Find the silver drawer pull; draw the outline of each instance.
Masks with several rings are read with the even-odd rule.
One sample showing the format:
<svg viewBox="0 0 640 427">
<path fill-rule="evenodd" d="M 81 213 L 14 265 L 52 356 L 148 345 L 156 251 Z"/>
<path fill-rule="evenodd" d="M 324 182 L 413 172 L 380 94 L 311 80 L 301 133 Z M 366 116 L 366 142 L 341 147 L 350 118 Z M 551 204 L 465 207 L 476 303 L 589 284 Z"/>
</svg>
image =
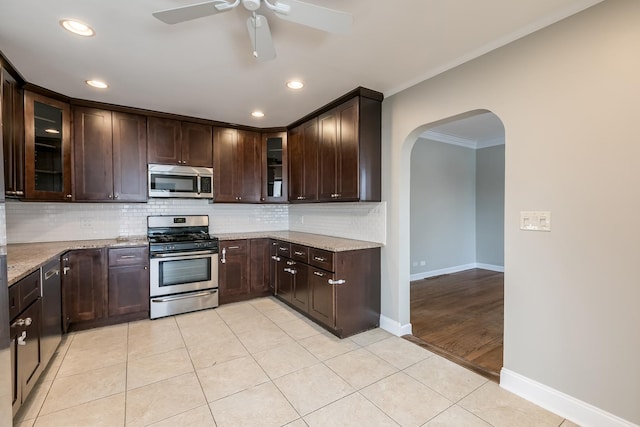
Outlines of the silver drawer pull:
<svg viewBox="0 0 640 427">
<path fill-rule="evenodd" d="M 341 285 L 346 283 L 346 280 L 341 280 L 343 279 L 337 280 L 335 280 L 329 279 L 328 282 L 331 285 Z"/>
<path fill-rule="evenodd" d="M 237 246 L 228 246 L 227 249 L 238 249 L 241 247 Z"/>
<path fill-rule="evenodd" d="M 297 263 L 293 261 L 291 261 L 290 260 L 286 262 L 288 266 L 289 265 L 294 265 Z"/>
<path fill-rule="evenodd" d="M 322 257 L 314 256 L 314 260 L 321 262 L 326 262 L 327 260 L 327 258 Z"/>
<path fill-rule="evenodd" d="M 289 250 L 288 248 L 284 247 L 279 247 L 279 250 L 284 252 L 288 252 Z"/>
<path fill-rule="evenodd" d="M 325 273 L 319 272 L 318 271 L 314 271 L 313 274 L 317 276 L 324 277 L 325 275 Z"/>
<path fill-rule="evenodd" d="M 270 258 L 276 261 L 280 261 L 281 259 L 281 258 L 277 256 L 273 256 Z"/>
<path fill-rule="evenodd" d="M 299 256 L 303 256 L 304 254 L 304 252 L 298 251 L 294 251 L 294 254 Z"/>
<path fill-rule="evenodd" d="M 136 258 L 136 255 L 123 255 L 119 257 L 122 259 L 129 259 Z"/>
</svg>

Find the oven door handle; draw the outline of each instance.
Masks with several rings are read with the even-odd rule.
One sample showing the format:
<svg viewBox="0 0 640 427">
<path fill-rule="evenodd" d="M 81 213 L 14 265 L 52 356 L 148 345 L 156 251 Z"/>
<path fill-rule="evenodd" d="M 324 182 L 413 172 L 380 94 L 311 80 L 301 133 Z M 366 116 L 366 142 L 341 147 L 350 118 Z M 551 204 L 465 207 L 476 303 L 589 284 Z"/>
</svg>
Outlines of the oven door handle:
<svg viewBox="0 0 640 427">
<path fill-rule="evenodd" d="M 194 251 L 192 252 L 170 253 L 151 254 L 151 258 L 173 258 L 193 256 L 200 255 L 209 255 L 218 253 L 215 251 Z"/>
<path fill-rule="evenodd" d="M 206 291 L 184 295 L 173 296 L 167 297 L 157 298 L 153 298 L 151 301 L 155 303 L 161 303 L 168 302 L 185 299 L 201 297 L 212 295 L 218 292 L 216 289 L 211 291 Z"/>
</svg>

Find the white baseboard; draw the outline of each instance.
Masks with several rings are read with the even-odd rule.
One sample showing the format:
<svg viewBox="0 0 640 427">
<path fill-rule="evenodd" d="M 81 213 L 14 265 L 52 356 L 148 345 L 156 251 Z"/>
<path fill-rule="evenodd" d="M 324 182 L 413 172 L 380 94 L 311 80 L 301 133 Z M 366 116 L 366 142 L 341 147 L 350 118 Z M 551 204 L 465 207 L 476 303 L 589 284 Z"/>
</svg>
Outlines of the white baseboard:
<svg viewBox="0 0 640 427">
<path fill-rule="evenodd" d="M 397 336 L 401 336 L 409 334 L 412 334 L 412 327 L 410 323 L 403 325 L 383 315 L 380 315 L 380 328 L 381 328 Z"/>
<path fill-rule="evenodd" d="M 582 426 L 589 427 L 639 427 L 639 426 L 587 403 L 516 373 L 502 367 L 500 377 L 500 386 L 505 389 L 554 413 Z"/>
<path fill-rule="evenodd" d="M 412 274 L 409 280 L 414 281 L 436 276 L 455 273 L 471 269 L 478 268 L 493 271 L 500 272 L 504 272 L 504 266 L 493 265 L 489 264 L 479 263 L 469 263 L 471 264 L 460 265 L 447 268 L 418 273 Z"/>
</svg>

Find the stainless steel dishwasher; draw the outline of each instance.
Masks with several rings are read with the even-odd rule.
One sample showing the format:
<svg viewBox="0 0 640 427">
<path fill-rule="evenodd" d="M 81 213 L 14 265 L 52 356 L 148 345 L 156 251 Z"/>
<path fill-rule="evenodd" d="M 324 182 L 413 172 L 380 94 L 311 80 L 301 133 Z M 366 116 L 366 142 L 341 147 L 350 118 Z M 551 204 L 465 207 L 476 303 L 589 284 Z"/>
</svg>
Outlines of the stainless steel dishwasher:
<svg viewBox="0 0 640 427">
<path fill-rule="evenodd" d="M 42 328 L 41 357 L 42 365 L 45 367 L 56 350 L 61 340 L 62 335 L 61 290 L 60 263 L 60 259 L 54 259 L 43 266 L 41 271 L 42 277 Z"/>
</svg>

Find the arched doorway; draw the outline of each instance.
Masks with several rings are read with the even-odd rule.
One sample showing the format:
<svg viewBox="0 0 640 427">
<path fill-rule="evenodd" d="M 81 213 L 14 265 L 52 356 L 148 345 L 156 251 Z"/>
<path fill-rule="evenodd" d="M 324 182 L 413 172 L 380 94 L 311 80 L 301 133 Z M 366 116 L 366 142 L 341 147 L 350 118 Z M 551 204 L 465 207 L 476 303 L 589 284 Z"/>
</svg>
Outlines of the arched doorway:
<svg viewBox="0 0 640 427">
<path fill-rule="evenodd" d="M 411 274 L 410 299 L 410 318 L 413 335 L 417 341 L 431 350 L 497 381 L 502 367 L 504 310 L 504 127 L 497 115 L 485 110 L 464 113 L 425 127 L 411 149 L 410 198 L 410 270 Z"/>
</svg>

